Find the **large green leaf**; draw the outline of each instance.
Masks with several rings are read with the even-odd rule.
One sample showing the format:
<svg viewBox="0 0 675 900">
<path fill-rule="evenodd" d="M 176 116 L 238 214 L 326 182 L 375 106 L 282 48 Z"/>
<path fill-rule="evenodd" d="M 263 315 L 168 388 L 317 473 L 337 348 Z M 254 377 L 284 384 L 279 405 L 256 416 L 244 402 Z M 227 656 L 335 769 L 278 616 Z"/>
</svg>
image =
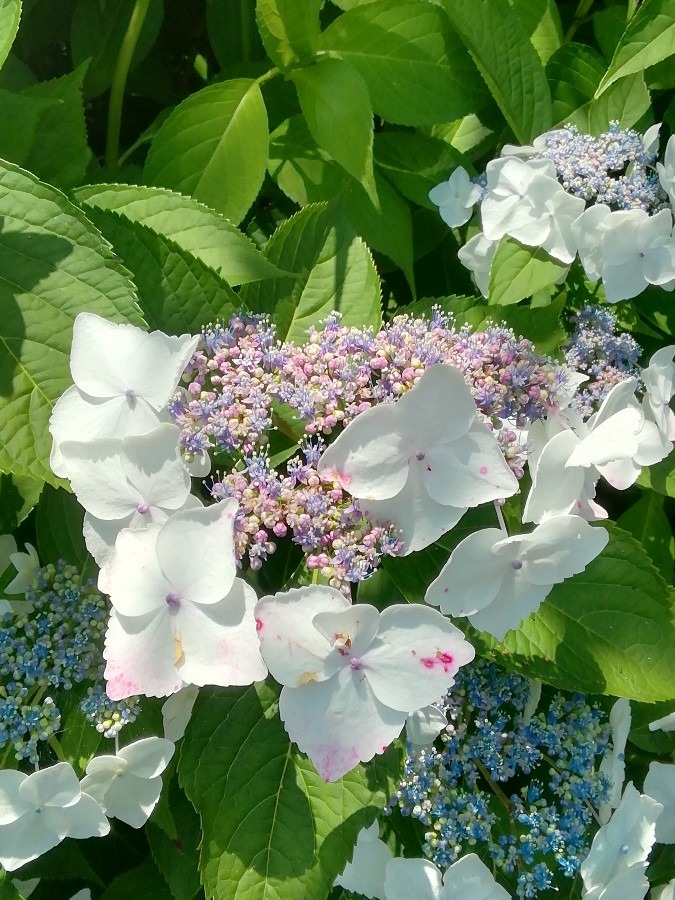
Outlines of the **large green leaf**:
<svg viewBox="0 0 675 900">
<path fill-rule="evenodd" d="M 556 3 L 552 0 L 508 0 L 512 7 L 525 27 L 533 45 L 544 65 L 548 62 L 549 58 L 560 48 L 563 37 L 560 16 Z"/>
<path fill-rule="evenodd" d="M 38 125 L 42 116 L 52 105 L 49 101 L 31 97 L 27 97 L 12 91 L 0 89 L 0 118 L 2 125 L 0 132 L 0 158 L 6 159 L 19 165 L 23 165 L 30 153 L 31 149 L 35 142 Z"/>
<path fill-rule="evenodd" d="M 177 107 L 160 128 L 151 145 L 144 171 L 145 178 L 149 183 L 169 188 L 188 195 L 221 213 L 236 224 L 242 219 L 255 199 L 262 184 L 266 168 L 268 151 L 268 129 L 265 105 L 257 82 L 249 79 L 236 79 L 211 85 L 191 95 Z"/>
<path fill-rule="evenodd" d="M 310 132 L 317 144 L 349 174 L 364 186 L 371 195 L 375 196 L 372 149 L 373 145 L 373 114 L 365 83 L 357 71 L 344 61 L 325 57 L 315 65 L 295 70 L 292 77 L 297 89 L 301 108 Z"/>
<path fill-rule="evenodd" d="M 617 524 L 632 535 L 643 547 L 666 581 L 673 583 L 673 532 L 664 508 L 664 498 L 652 490 L 644 492 L 642 497 L 617 520 Z"/>
<path fill-rule="evenodd" d="M 143 323 L 132 283 L 107 243 L 79 209 L 56 190 L 37 181 L 35 177 L 8 163 L 0 163 L 0 434 L 0 470 L 57 483 L 48 466 L 51 443 L 47 425 L 54 402 L 71 383 L 69 361 L 72 327 L 77 313 L 87 310 L 117 322 Z"/>
<path fill-rule="evenodd" d="M 566 124 L 572 115 L 582 108 L 590 105 L 597 87 L 605 71 L 603 60 L 596 51 L 585 45 L 573 43 L 564 44 L 549 60 L 546 69 L 553 100 L 552 115 L 555 123 Z"/>
<path fill-rule="evenodd" d="M 329 158 L 327 154 L 317 146 L 302 115 L 298 114 L 281 123 L 270 136 L 270 146 L 268 168 L 270 175 L 288 197 L 301 206 L 333 199 L 346 188 L 350 178 L 345 171 Z"/>
<path fill-rule="evenodd" d="M 324 32 L 320 43 L 324 50 L 336 52 L 360 73 L 367 85 L 375 112 L 390 122 L 406 125 L 422 125 L 455 120 L 485 104 L 487 98 L 470 57 L 455 34 L 450 30 L 441 10 L 431 4 L 404 0 L 378 0 L 340 15 Z"/>
<path fill-rule="evenodd" d="M 151 819 L 146 828 L 146 833 L 154 861 L 170 886 L 174 900 L 191 900 L 200 890 L 198 858 L 198 849 L 201 838 L 201 831 L 199 817 L 183 792 L 179 789 L 176 779 L 172 779 L 170 783 L 163 788 L 173 820 L 179 823 L 178 834 L 171 838 Z"/>
<path fill-rule="evenodd" d="M 641 73 L 647 68 L 675 54 L 675 0 L 644 0 L 628 25 L 616 48 L 610 65 L 596 92 L 596 97 L 602 95 L 613 83 L 626 76 Z"/>
<path fill-rule="evenodd" d="M 85 98 L 89 100 L 100 95 L 110 87 L 122 42 L 135 6 L 135 0 L 107 0 L 103 3 L 90 0 L 78 0 L 72 15 L 71 34 L 71 51 L 73 66 L 77 67 L 87 60 L 91 60 L 84 83 Z M 163 0 L 150 0 L 131 62 L 131 69 L 138 65 L 147 54 L 155 42 L 163 20 Z"/>
<path fill-rule="evenodd" d="M 172 892 L 152 859 L 148 857 L 141 865 L 126 871 L 111 880 L 106 889 L 100 896 L 100 900 L 130 900 L 130 898 L 143 898 L 143 900 L 174 900 Z"/>
<path fill-rule="evenodd" d="M 295 271 L 297 275 L 245 285 L 240 294 L 243 304 L 252 311 L 270 314 L 280 338 L 304 343 L 307 328 L 321 321 L 333 310 L 340 311 L 344 325 L 379 327 L 381 319 L 379 278 L 367 247 L 355 233 L 336 204 L 314 204 L 307 206 L 282 224 L 272 236 L 265 249 L 266 257 L 281 269 Z"/>
<path fill-rule="evenodd" d="M 36 530 L 38 555 L 42 564 L 55 563 L 60 559 L 82 568 L 91 561 L 83 537 L 83 524 L 84 510 L 77 501 L 74 495 L 63 489 L 55 489 L 47 484 L 42 493 L 38 506 L 36 518 Z"/>
<path fill-rule="evenodd" d="M 150 327 L 172 334 L 197 333 L 209 322 L 227 320 L 239 303 L 236 296 L 228 284 L 200 260 L 171 240 L 143 225 L 112 211 L 91 208 L 90 215 L 92 220 L 111 243 L 115 251 L 131 272 L 138 291 L 139 303 Z"/>
<path fill-rule="evenodd" d="M 466 45 L 500 109 L 518 142 L 524 145 L 551 126 L 551 97 L 542 64 L 519 17 L 506 0 L 490 0 L 484 3 L 473 0 L 442 0 L 452 25 Z"/>
<path fill-rule="evenodd" d="M 641 545 L 625 532 L 610 526 L 610 542 L 603 554 L 591 563 L 583 573 L 555 586 L 539 610 L 514 631 L 508 633 L 502 645 L 483 634 L 485 646 L 498 652 L 505 651 L 507 664 L 560 688 L 588 693 L 602 693 L 648 702 L 671 699 L 675 689 L 675 656 L 672 651 L 675 641 L 675 595 L 658 573 Z"/>
<path fill-rule="evenodd" d="M 490 268 L 489 301 L 491 305 L 507 305 L 516 303 L 525 298 L 531 297 L 536 292 L 552 285 L 564 274 L 567 268 L 564 264 L 552 259 L 546 251 L 541 248 L 527 247 L 508 237 L 503 237 L 499 244 Z"/>
<path fill-rule="evenodd" d="M 671 497 L 675 497 L 675 452 L 671 452 L 667 458 L 652 466 L 643 468 L 638 481 L 642 486 L 649 487 L 653 490 L 662 495 Z"/>
<path fill-rule="evenodd" d="M 607 129 L 612 122 L 618 122 L 620 127 L 626 129 L 635 126 L 649 111 L 651 107 L 650 96 L 642 73 L 635 73 L 612 85 L 599 97 L 592 102 L 588 108 L 588 124 L 586 125 L 584 116 L 577 121 L 577 115 L 570 119 L 582 129 L 594 134 L 599 134 Z"/>
<path fill-rule="evenodd" d="M 232 286 L 282 274 L 263 255 L 246 235 L 223 216 L 193 199 L 162 188 L 116 184 L 86 185 L 75 192 L 75 198 L 84 206 L 116 212 L 133 222 L 137 222 L 170 240 L 212 269 Z"/>
<path fill-rule="evenodd" d="M 15 38 L 18 29 L 21 16 L 21 0 L 0 0 L 0 68 L 7 57 Z"/>
<path fill-rule="evenodd" d="M 51 101 L 40 117 L 31 149 L 22 164 L 40 178 L 62 189 L 67 189 L 82 181 L 91 158 L 88 142 L 82 93 L 82 85 L 88 66 L 84 64 L 73 72 L 59 78 L 39 83 L 24 90 L 24 96 L 44 101 Z"/>
<path fill-rule="evenodd" d="M 290 742 L 279 719 L 277 690 L 264 682 L 245 688 L 207 689 L 201 692 L 180 752 L 179 777 L 187 794 L 202 818 L 201 872 L 207 896 L 237 900 L 285 900 L 290 897 L 318 899 L 327 898 L 334 880 L 350 857 L 359 830 L 373 821 L 384 805 L 399 765 L 398 752 L 392 748 L 367 767 L 359 766 L 335 783 L 324 783 L 311 764 Z"/>
<path fill-rule="evenodd" d="M 256 0 L 256 17 L 259 30 L 268 54 L 275 63 L 283 68 L 288 66 L 297 60 L 306 61 L 312 57 L 318 45 L 320 36 L 319 13 L 323 0 Z"/>
</svg>

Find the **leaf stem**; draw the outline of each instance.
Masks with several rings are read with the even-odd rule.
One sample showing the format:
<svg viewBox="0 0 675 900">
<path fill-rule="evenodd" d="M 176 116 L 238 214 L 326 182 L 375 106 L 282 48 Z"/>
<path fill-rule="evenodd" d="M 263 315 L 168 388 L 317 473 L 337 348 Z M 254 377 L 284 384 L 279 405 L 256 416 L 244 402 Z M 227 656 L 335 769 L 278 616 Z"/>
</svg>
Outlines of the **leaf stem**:
<svg viewBox="0 0 675 900">
<path fill-rule="evenodd" d="M 492 778 L 483 763 L 479 760 L 474 758 L 473 761 L 490 788 L 503 805 L 508 812 L 511 813 L 513 808 L 510 800 L 498 784 Z"/>
<path fill-rule="evenodd" d="M 54 752 L 60 762 L 67 762 L 65 755 L 58 740 L 55 735 L 51 734 L 47 739 L 48 744 Z"/>
<path fill-rule="evenodd" d="M 105 160 L 106 166 L 113 167 L 117 165 L 119 156 L 119 143 L 122 113 L 126 83 L 133 56 L 148 9 L 150 0 L 136 0 L 118 55 L 110 93 L 106 141 Z"/>
<path fill-rule="evenodd" d="M 564 43 L 570 42 L 577 30 L 584 22 L 593 4 L 594 0 L 580 0 L 572 22 L 564 37 Z"/>
</svg>

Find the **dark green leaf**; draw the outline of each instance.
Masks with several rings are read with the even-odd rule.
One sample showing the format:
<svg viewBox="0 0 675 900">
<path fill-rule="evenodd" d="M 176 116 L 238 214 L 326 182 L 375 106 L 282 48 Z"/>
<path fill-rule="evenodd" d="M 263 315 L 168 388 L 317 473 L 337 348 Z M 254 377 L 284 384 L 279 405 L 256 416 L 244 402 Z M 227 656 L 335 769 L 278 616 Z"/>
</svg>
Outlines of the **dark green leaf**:
<svg viewBox="0 0 675 900">
<path fill-rule="evenodd" d="M 91 60 L 84 83 L 84 93 L 87 100 L 97 97 L 110 87 L 122 42 L 135 6 L 135 0 L 105 0 L 101 3 L 94 0 L 78 0 L 73 15 L 71 29 L 71 50 L 73 67 L 77 67 L 87 60 Z M 131 63 L 132 69 L 142 61 L 156 41 L 163 19 L 163 0 L 150 0 Z"/>
<path fill-rule="evenodd" d="M 605 67 L 600 56 L 591 48 L 581 44 L 569 43 L 560 48 L 549 60 L 546 71 L 552 93 L 553 103 L 552 113 L 553 121 L 560 124 L 566 124 L 577 110 L 591 103 L 596 89 L 605 71 Z"/>
<path fill-rule="evenodd" d="M 187 794 L 201 814 L 203 834 L 201 869 L 207 895 L 233 900 L 296 897 L 326 898 L 335 878 L 350 857 L 359 829 L 371 823 L 383 806 L 401 761 L 394 747 L 367 767 L 359 766 L 335 783 L 324 783 L 310 762 L 291 745 L 278 716 L 277 690 L 263 682 L 247 688 L 210 689 L 202 690 L 180 752 L 179 776 Z"/>
<path fill-rule="evenodd" d="M 82 84 L 88 67 L 84 64 L 72 73 L 49 81 L 39 83 L 24 91 L 24 96 L 34 99 L 51 101 L 40 116 L 31 150 L 23 162 L 24 166 L 44 180 L 62 189 L 67 189 L 82 181 L 92 154 L 89 150 L 82 93 Z"/>
<path fill-rule="evenodd" d="M 0 474 L 0 534 L 12 533 L 26 517 L 37 503 L 44 483 L 29 477 L 6 474 Z"/>
<path fill-rule="evenodd" d="M 90 558 L 84 542 L 82 530 L 84 511 L 77 501 L 74 495 L 63 489 L 56 489 L 46 484 L 38 504 L 36 520 L 37 548 L 41 564 L 56 563 L 60 558 L 73 565 L 82 568 L 88 563 Z"/>
<path fill-rule="evenodd" d="M 379 279 L 367 247 L 355 234 L 337 205 L 316 204 L 307 206 L 282 224 L 272 236 L 265 249 L 265 256 L 280 269 L 295 271 L 298 275 L 246 285 L 239 294 L 243 304 L 252 311 L 270 313 L 279 337 L 298 342 L 305 341 L 307 328 L 318 323 L 335 309 L 342 314 L 342 324 L 378 328 L 381 320 Z"/>
<path fill-rule="evenodd" d="M 71 383 L 69 359 L 73 319 L 85 309 L 117 322 L 143 323 L 131 281 L 106 242 L 78 208 L 68 202 L 62 194 L 14 166 L 4 162 L 0 167 L 0 428 L 3 438 L 0 448 L 0 470 L 56 483 L 48 464 L 51 447 L 48 423 L 53 403 Z"/>
<path fill-rule="evenodd" d="M 310 133 L 303 116 L 298 114 L 284 121 L 270 136 L 270 145 L 268 169 L 271 176 L 287 196 L 300 206 L 332 199 L 342 192 L 349 180 L 349 176 L 319 148 Z"/>
<path fill-rule="evenodd" d="M 287 67 L 297 60 L 306 61 L 312 57 L 318 45 L 320 36 L 319 15 L 322 0 L 305 0 L 299 3 L 295 0 L 256 0 L 256 16 L 260 33 L 269 56 L 278 66 Z"/>
<path fill-rule="evenodd" d="M 48 101 L 24 96 L 14 92 L 0 89 L 0 118 L 3 124 L 0 133 L 0 157 L 20 165 L 24 165 L 34 143 L 39 121 L 44 113 L 53 105 Z"/>
<path fill-rule="evenodd" d="M 545 66 L 552 54 L 560 48 L 563 36 L 559 10 L 554 0 L 508 0 L 525 28 L 535 49 Z"/>
<path fill-rule="evenodd" d="M 152 859 L 149 856 L 143 864 L 120 875 L 113 880 L 101 896 L 99 900 L 130 900 L 130 898 L 143 898 L 143 900 L 173 900 L 173 896 L 167 884 Z"/>
<path fill-rule="evenodd" d="M 371 195 L 375 196 L 372 153 L 373 139 L 373 115 L 365 83 L 357 71 L 342 60 L 325 58 L 316 64 L 305 68 L 294 70 L 292 77 L 297 89 L 301 108 L 310 132 L 317 144 L 349 174 L 364 186 Z"/>
<path fill-rule="evenodd" d="M 168 793 L 170 810 L 173 817 L 179 824 L 179 833 L 173 840 L 157 825 L 151 820 L 146 828 L 146 832 L 155 864 L 164 876 L 171 889 L 174 900 L 191 900 L 200 890 L 198 847 L 201 839 L 201 829 L 198 815 L 174 779 L 164 787 L 164 792 Z"/>
<path fill-rule="evenodd" d="M 431 4 L 404 0 L 377 0 L 338 17 L 324 32 L 320 43 L 324 50 L 336 52 L 360 73 L 366 83 L 375 112 L 390 122 L 406 125 L 422 125 L 455 120 L 485 104 L 486 96 L 469 55 L 455 34 L 450 30 L 441 10 Z"/>
<path fill-rule="evenodd" d="M 428 198 L 429 191 L 447 178 L 458 165 L 465 165 L 465 161 L 460 153 L 450 144 L 423 134 L 403 131 L 388 131 L 375 134 L 374 150 L 376 166 L 380 168 L 400 191 L 414 203 L 436 211 L 437 207 Z"/>
<path fill-rule="evenodd" d="M 239 304 L 236 296 L 227 283 L 201 261 L 171 240 L 141 224 L 112 211 L 91 208 L 89 213 L 93 221 L 113 246 L 116 252 L 131 272 L 138 291 L 139 304 L 150 327 L 172 334 L 198 333 L 209 322 L 227 320 Z"/>
<path fill-rule="evenodd" d="M 638 484 L 651 489 L 664 496 L 675 497 L 675 452 L 671 452 L 667 458 L 652 466 L 643 468 L 640 476 L 638 480 Z"/>
<path fill-rule="evenodd" d="M 551 258 L 543 248 L 527 247 L 508 237 L 503 237 L 499 244 L 490 268 L 489 304 L 506 306 L 530 297 L 535 293 L 556 283 L 565 273 L 567 266 Z"/>
<path fill-rule="evenodd" d="M 266 55 L 256 24 L 255 9 L 254 3 L 240 0 L 206 0 L 206 17 L 209 42 L 221 69 L 227 69 L 236 60 L 248 65 L 253 60 L 264 60 Z"/>
<path fill-rule="evenodd" d="M 452 25 L 464 42 L 519 144 L 526 144 L 551 126 L 551 98 L 543 67 L 525 28 L 507 0 L 491 0 L 487 2 L 472 0 L 442 0 Z"/>
<path fill-rule="evenodd" d="M 170 240 L 212 269 L 232 286 L 280 275 L 280 271 L 270 264 L 249 238 L 223 216 L 192 199 L 162 188 L 142 187 L 120 184 L 87 185 L 75 192 L 76 200 L 85 206 L 116 212 L 133 222 L 137 222 Z"/>
<path fill-rule="evenodd" d="M 618 525 L 633 536 L 643 547 L 666 581 L 673 583 L 673 557 L 672 550 L 673 536 L 670 524 L 664 509 L 663 497 L 652 491 L 648 491 L 616 521 Z"/>
<path fill-rule="evenodd" d="M 266 170 L 268 151 L 268 130 L 265 106 L 257 81 L 242 78 L 213 84 L 191 95 L 176 108 L 159 130 L 152 143 L 144 170 L 145 178 L 152 184 L 166 187 L 188 195 L 221 213 L 236 224 L 242 219 L 257 196 Z"/>
<path fill-rule="evenodd" d="M 601 96 L 613 83 L 627 76 L 641 73 L 647 68 L 675 54 L 675 0 L 643 0 L 619 41 L 608 69 L 596 93 L 597 97 Z"/>
</svg>

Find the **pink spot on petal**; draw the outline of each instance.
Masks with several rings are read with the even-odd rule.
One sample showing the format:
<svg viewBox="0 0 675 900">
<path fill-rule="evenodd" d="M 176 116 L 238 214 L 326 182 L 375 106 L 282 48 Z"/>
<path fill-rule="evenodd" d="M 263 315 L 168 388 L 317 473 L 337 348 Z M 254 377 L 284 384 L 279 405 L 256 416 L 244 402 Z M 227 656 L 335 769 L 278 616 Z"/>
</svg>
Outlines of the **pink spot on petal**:
<svg viewBox="0 0 675 900">
<path fill-rule="evenodd" d="M 435 658 L 429 657 L 422 657 L 421 662 L 425 668 L 429 669 L 433 669 L 436 663 Z"/>
<path fill-rule="evenodd" d="M 454 659 L 449 653 L 438 650 L 434 657 L 423 657 L 421 661 L 424 667 L 431 670 L 437 666 L 441 666 L 446 673 L 452 671 L 453 667 Z"/>
<path fill-rule="evenodd" d="M 448 593 L 449 592 L 449 588 L 447 586 L 444 590 L 444 593 Z"/>
<path fill-rule="evenodd" d="M 383 745 L 382 748 L 381 752 L 383 753 L 388 749 L 388 745 Z"/>
<path fill-rule="evenodd" d="M 479 471 L 481 475 L 486 475 L 488 472 L 488 470 L 487 466 L 482 466 Z"/>
<path fill-rule="evenodd" d="M 261 619 L 257 618 L 255 619 L 256 627 L 256 631 L 259 632 L 261 631 L 263 627 L 263 623 Z"/>
</svg>

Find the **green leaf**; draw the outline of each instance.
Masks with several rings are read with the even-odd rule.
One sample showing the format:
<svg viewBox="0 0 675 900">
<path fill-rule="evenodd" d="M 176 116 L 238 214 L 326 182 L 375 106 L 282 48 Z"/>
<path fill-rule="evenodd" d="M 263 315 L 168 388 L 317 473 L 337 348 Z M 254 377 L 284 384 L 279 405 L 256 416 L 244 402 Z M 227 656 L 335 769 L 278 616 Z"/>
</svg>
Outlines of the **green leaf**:
<svg viewBox="0 0 675 900">
<path fill-rule="evenodd" d="M 296 86 L 301 108 L 311 134 L 319 147 L 323 150 L 349 174 L 364 186 L 367 191 L 375 197 L 372 154 L 373 138 L 373 114 L 365 83 L 356 70 L 342 60 L 325 58 L 314 65 L 293 71 L 292 78 Z"/>
<path fill-rule="evenodd" d="M 92 208 L 89 212 L 91 218 L 131 272 L 138 291 L 139 303 L 150 327 L 172 334 L 198 333 L 209 322 L 226 320 L 239 305 L 237 297 L 227 283 L 200 260 L 169 239 L 145 226 L 113 211 Z"/>
<path fill-rule="evenodd" d="M 560 316 L 565 306 L 565 296 L 561 295 L 551 303 L 544 307 L 534 308 L 527 306 L 510 306 L 502 310 L 489 309 L 489 315 L 497 322 L 502 321 L 508 326 L 512 328 L 518 337 L 525 337 L 533 343 L 538 353 L 555 355 L 567 337 L 567 332 L 561 324 Z"/>
<path fill-rule="evenodd" d="M 34 143 L 39 121 L 44 112 L 52 105 L 48 101 L 31 98 L 6 90 L 0 89 L 0 119 L 3 123 L 0 132 L 0 157 L 6 159 L 19 165 L 23 165 L 29 154 Z"/>
<path fill-rule="evenodd" d="M 270 314 L 279 338 L 303 343 L 308 327 L 317 324 L 333 310 L 340 311 L 343 325 L 379 327 L 381 319 L 379 278 L 368 249 L 352 230 L 337 205 L 317 204 L 308 206 L 281 224 L 264 249 L 266 257 L 281 269 L 296 271 L 298 275 L 246 285 L 240 293 L 241 303 L 254 312 Z"/>
<path fill-rule="evenodd" d="M 674 629 L 675 596 L 658 573 L 643 548 L 629 534 L 608 523 L 610 545 L 581 574 L 555 586 L 539 610 L 514 631 L 509 632 L 501 645 L 489 636 L 481 635 L 483 646 L 500 654 L 504 664 L 560 688 L 588 693 L 601 693 L 648 702 L 671 699 L 675 682 Z"/>
<path fill-rule="evenodd" d="M 675 54 L 675 0 L 644 0 L 629 23 L 615 50 L 611 63 L 596 92 L 596 97 L 600 97 L 613 83 L 629 75 L 641 73 L 647 68 Z"/>
<path fill-rule="evenodd" d="M 15 887 L 11 874 L 0 869 L 0 900 L 25 900 L 25 896 Z"/>
<path fill-rule="evenodd" d="M 551 98 L 543 67 L 525 28 L 507 0 L 491 0 L 487 2 L 472 0 L 443 0 L 452 25 L 464 42 L 519 144 L 526 144 L 551 126 Z"/>
<path fill-rule="evenodd" d="M 626 11 L 625 7 L 617 5 L 595 10 L 592 17 L 593 33 L 604 58 L 607 62 L 611 61 L 617 46 L 626 28 Z"/>
<path fill-rule="evenodd" d="M 419 133 L 401 131 L 376 133 L 374 145 L 375 163 L 402 194 L 415 203 L 437 212 L 437 206 L 428 199 L 429 191 L 441 182 L 447 180 L 452 171 L 459 165 L 466 165 L 464 158 L 454 147 L 444 141 Z"/>
<path fill-rule="evenodd" d="M 638 479 L 638 484 L 650 488 L 659 494 L 670 497 L 675 497 L 675 452 L 671 452 L 667 458 L 656 464 L 649 467 L 644 467 Z"/>
<path fill-rule="evenodd" d="M 141 865 L 127 871 L 113 879 L 107 888 L 100 896 L 100 900 L 130 900 L 130 898 L 143 898 L 143 900 L 173 900 L 173 896 L 167 884 L 152 859 L 148 857 Z"/>
<path fill-rule="evenodd" d="M 358 71 L 366 83 L 375 112 L 389 122 L 405 125 L 426 125 L 454 120 L 485 105 L 488 96 L 477 77 L 476 69 L 462 43 L 449 28 L 447 20 L 440 9 L 428 3 L 399 0 L 378 0 L 340 15 L 322 34 L 321 45 L 324 50 L 335 52 Z"/>
<path fill-rule="evenodd" d="M 546 70 L 553 97 L 552 118 L 558 124 L 566 124 L 574 113 L 591 103 L 596 89 L 605 71 L 605 67 L 601 57 L 591 48 L 583 44 L 568 43 L 555 52 L 548 62 Z"/>
<path fill-rule="evenodd" d="M 560 14 L 554 0 L 509 0 L 510 4 L 525 27 L 532 43 L 542 62 L 545 66 L 554 52 L 560 48 L 563 37 Z"/>
<path fill-rule="evenodd" d="M 136 222 L 169 239 L 213 270 L 232 286 L 275 276 L 281 274 L 277 268 L 270 264 L 247 236 L 223 216 L 195 200 L 162 188 L 113 184 L 100 184 L 82 187 L 75 192 L 75 199 L 84 206 L 116 212 L 132 222 Z"/>
<path fill-rule="evenodd" d="M 335 783 L 324 783 L 311 764 L 290 742 L 278 716 L 277 690 L 263 682 L 247 688 L 207 689 L 201 692 L 180 752 L 179 775 L 184 788 L 201 816 L 203 833 L 201 867 L 206 894 L 231 900 L 281 900 L 289 897 L 326 898 L 334 880 L 349 859 L 359 830 L 373 821 L 385 803 L 400 761 L 394 747 L 367 767 L 359 766 Z"/>
<path fill-rule="evenodd" d="M 62 194 L 9 163 L 0 163 L 0 430 L 4 438 L 0 446 L 0 470 L 58 484 L 48 465 L 51 446 L 48 423 L 53 404 L 71 382 L 69 360 L 73 321 L 79 312 L 87 310 L 114 321 L 143 325 L 133 286 L 108 244 L 78 208 L 71 204 Z"/>
<path fill-rule="evenodd" d="M 638 73 L 624 78 L 618 83 L 614 84 L 599 97 L 590 104 L 587 126 L 579 125 L 594 135 L 607 130 L 610 124 L 615 121 L 624 129 L 632 128 L 651 108 L 650 96 L 642 73 Z M 572 116 L 572 121 L 577 125 L 576 116 Z"/>
<path fill-rule="evenodd" d="M 564 264 L 553 260 L 543 248 L 527 247 L 508 237 L 503 237 L 499 244 L 492 262 L 490 271 L 489 300 L 490 305 L 507 305 L 516 303 L 523 299 L 531 297 L 536 292 L 552 285 L 563 275 L 567 268 Z"/>
<path fill-rule="evenodd" d="M 24 91 L 24 96 L 35 99 L 52 101 L 42 113 L 39 119 L 34 140 L 30 152 L 21 163 L 40 178 L 62 189 L 67 189 L 83 181 L 92 154 L 89 149 L 82 93 L 82 85 L 88 67 L 84 64 L 70 74 L 34 85 Z"/>
<path fill-rule="evenodd" d="M 91 60 L 84 83 L 84 94 L 87 101 L 97 97 L 110 87 L 122 42 L 134 8 L 135 0 L 107 0 L 100 2 L 89 0 L 78 0 L 73 13 L 70 36 L 73 67 L 77 68 L 87 60 Z M 163 18 L 163 0 L 150 0 L 149 5 L 131 61 L 131 71 L 139 64 L 151 49 L 159 33 Z"/>
<path fill-rule="evenodd" d="M 145 165 L 144 176 L 149 183 L 170 188 L 188 195 L 221 213 L 236 224 L 242 219 L 255 199 L 262 184 L 266 169 L 268 152 L 268 130 L 266 109 L 257 81 L 242 78 L 213 84 L 191 95 L 176 108 L 159 130 L 152 143 Z"/>
<path fill-rule="evenodd" d="M 74 495 L 63 489 L 55 489 L 47 484 L 41 495 L 37 510 L 36 523 L 37 549 L 41 564 L 54 563 L 61 559 L 72 565 L 82 568 L 90 562 L 90 557 L 86 548 L 82 531 L 84 511 L 77 501 Z"/>
<path fill-rule="evenodd" d="M 21 0 L 0 0 L 0 68 L 5 61 L 13 43 L 17 33 L 21 16 Z"/>
<path fill-rule="evenodd" d="M 0 474 L 0 534 L 12 533 L 26 517 L 37 503 L 44 485 L 44 482 L 25 476 L 6 474 Z"/>
<path fill-rule="evenodd" d="M 169 808 L 173 819 L 179 823 L 179 833 L 173 841 L 151 818 L 146 828 L 146 833 L 154 861 L 166 880 L 170 887 L 174 900 L 191 900 L 200 890 L 198 847 L 201 839 L 201 829 L 198 815 L 174 779 L 163 790 L 169 794 Z"/>
<path fill-rule="evenodd" d="M 666 581 L 673 583 L 673 558 L 672 551 L 673 535 L 669 520 L 664 510 L 664 498 L 653 491 L 648 491 L 616 521 L 618 525 L 633 536 L 643 547 Z"/>
<path fill-rule="evenodd" d="M 270 146 L 268 168 L 270 175 L 286 195 L 300 206 L 332 199 L 342 192 L 349 180 L 349 176 L 319 148 L 310 133 L 303 116 L 299 114 L 284 120 L 270 136 Z"/>
<path fill-rule="evenodd" d="M 303 0 L 299 3 L 295 0 L 256 0 L 256 17 L 260 33 L 266 50 L 272 60 L 282 68 L 286 68 L 296 61 L 306 61 L 312 58 L 318 45 L 320 36 L 319 13 L 322 4 L 321 0 Z"/>
</svg>

